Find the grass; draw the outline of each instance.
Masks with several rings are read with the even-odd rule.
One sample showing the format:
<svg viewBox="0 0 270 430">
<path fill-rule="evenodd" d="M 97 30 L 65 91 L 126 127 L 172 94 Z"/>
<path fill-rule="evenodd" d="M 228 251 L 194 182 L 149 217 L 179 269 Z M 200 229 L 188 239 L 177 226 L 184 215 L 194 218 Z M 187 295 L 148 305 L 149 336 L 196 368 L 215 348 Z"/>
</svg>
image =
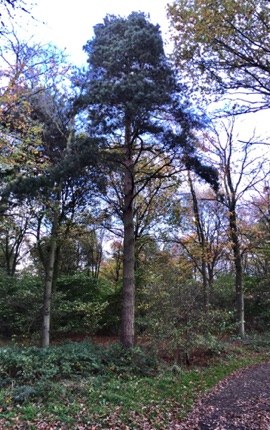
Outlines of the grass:
<svg viewBox="0 0 270 430">
<path fill-rule="evenodd" d="M 155 356 L 136 348 L 134 352 L 126 352 L 118 345 L 107 347 L 94 346 L 89 343 L 70 344 L 50 349 L 46 351 L 36 349 L 8 348 L 4 354 L 0 349 L 0 371 L 2 387 L 0 391 L 0 428 L 11 429 L 51 428 L 64 429 L 118 429 L 169 429 L 171 421 L 177 423 L 192 407 L 197 398 L 211 388 L 219 381 L 234 371 L 251 364 L 269 360 L 268 343 L 257 342 L 237 345 L 227 344 L 225 353 L 216 357 L 206 366 L 189 368 L 167 365 L 157 361 Z M 3 364 L 3 356 L 7 358 Z"/>
</svg>

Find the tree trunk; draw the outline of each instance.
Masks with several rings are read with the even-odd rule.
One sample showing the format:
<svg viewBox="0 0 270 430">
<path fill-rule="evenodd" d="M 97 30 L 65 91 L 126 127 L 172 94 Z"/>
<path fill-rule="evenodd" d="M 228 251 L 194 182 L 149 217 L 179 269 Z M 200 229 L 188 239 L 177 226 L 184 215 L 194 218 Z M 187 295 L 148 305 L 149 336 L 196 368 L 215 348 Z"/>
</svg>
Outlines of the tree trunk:
<svg viewBox="0 0 270 430">
<path fill-rule="evenodd" d="M 214 275 L 214 268 L 213 264 L 208 263 L 207 265 L 208 279 L 209 296 L 211 296 L 213 293 Z"/>
<path fill-rule="evenodd" d="M 121 331 L 121 343 L 126 347 L 130 347 L 134 346 L 135 340 L 134 322 L 135 318 L 135 250 L 134 231 L 133 208 L 134 187 L 133 180 L 132 140 L 131 142 L 130 124 L 127 124 L 125 134 L 125 147 L 126 153 L 124 183 L 124 199 L 123 222 L 124 226 L 123 273 L 123 297 L 122 308 Z"/>
<path fill-rule="evenodd" d="M 235 271 L 235 300 L 236 304 L 235 308 L 236 314 L 237 334 L 244 338 L 245 334 L 244 305 L 243 276 L 241 250 L 239 241 L 236 209 L 237 201 L 237 189 L 240 182 L 238 179 L 238 184 L 234 186 L 232 178 L 232 168 L 231 159 L 233 151 L 232 142 L 232 135 L 230 132 L 229 139 L 229 151 L 227 157 L 223 163 L 225 168 L 224 172 L 225 174 L 225 186 L 227 202 L 227 206 L 229 210 L 229 233 L 232 245 Z"/>
<path fill-rule="evenodd" d="M 230 231 L 230 235 L 232 243 L 235 271 L 235 282 L 236 304 L 236 314 L 237 328 L 237 332 L 241 337 L 245 337 L 245 331 L 244 308 L 244 292 L 243 287 L 242 264 L 241 253 L 239 241 L 237 231 L 237 222 L 236 217 L 235 208 L 232 207 L 230 213 L 229 219 Z"/>
<path fill-rule="evenodd" d="M 205 309 L 207 310 L 209 306 L 209 285 L 207 276 L 206 249 L 206 242 L 203 227 L 201 221 L 199 207 L 197 198 L 195 190 L 193 184 L 190 171 L 188 171 L 188 181 L 190 188 L 192 198 L 194 218 L 195 220 L 195 224 L 197 232 L 198 241 L 201 249 L 201 266 L 200 270 L 202 275 L 203 287 L 203 297 Z"/>
<path fill-rule="evenodd" d="M 45 284 L 44 294 L 43 313 L 42 339 L 42 347 L 48 347 L 50 343 L 50 333 L 51 311 L 51 306 L 52 288 L 54 276 L 54 270 L 56 255 L 57 240 L 56 231 L 56 226 L 57 218 L 56 215 L 53 222 L 51 238 L 50 243 L 50 247 L 48 261 L 46 269 Z"/>
</svg>

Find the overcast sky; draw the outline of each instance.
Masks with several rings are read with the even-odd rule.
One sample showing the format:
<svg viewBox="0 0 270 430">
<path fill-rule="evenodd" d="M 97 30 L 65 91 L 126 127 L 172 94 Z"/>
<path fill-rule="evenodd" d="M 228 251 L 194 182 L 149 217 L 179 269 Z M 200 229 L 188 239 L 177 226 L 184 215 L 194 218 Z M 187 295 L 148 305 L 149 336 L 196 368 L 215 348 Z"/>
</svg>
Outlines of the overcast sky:
<svg viewBox="0 0 270 430">
<path fill-rule="evenodd" d="M 169 0 L 124 0 L 120 1 L 114 0 L 78 0 L 74 1 L 62 0 L 36 0 L 36 6 L 33 7 L 32 14 L 39 22 L 30 20 L 27 27 L 29 35 L 34 34 L 38 41 L 42 40 L 51 42 L 61 48 L 66 48 L 67 52 L 71 55 L 72 62 L 78 65 L 86 61 L 86 56 L 82 51 L 82 47 L 93 35 L 93 26 L 102 21 L 106 14 L 112 14 L 124 16 L 128 16 L 132 11 L 141 11 L 150 14 L 150 20 L 155 24 L 159 24 L 162 29 L 164 39 L 166 39 L 166 35 L 168 28 L 166 14 L 166 5 Z M 26 3 L 30 4 L 30 0 Z"/>
</svg>

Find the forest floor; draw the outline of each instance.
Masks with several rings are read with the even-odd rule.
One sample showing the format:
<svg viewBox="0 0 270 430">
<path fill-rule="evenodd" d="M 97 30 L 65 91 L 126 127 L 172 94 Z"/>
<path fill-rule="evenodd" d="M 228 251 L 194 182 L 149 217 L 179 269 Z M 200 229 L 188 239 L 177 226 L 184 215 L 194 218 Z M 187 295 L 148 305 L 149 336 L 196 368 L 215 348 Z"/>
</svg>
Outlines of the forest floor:
<svg viewBox="0 0 270 430">
<path fill-rule="evenodd" d="M 192 356 L 190 365 L 179 364 L 177 372 L 173 371 L 174 366 L 169 363 L 156 374 L 144 377 L 132 374 L 130 370 L 118 371 L 110 365 L 105 374 L 98 374 L 80 377 L 74 376 L 40 380 L 31 385 L 13 378 L 10 386 L 1 388 L 0 379 L 0 430 L 100 430 L 224 430 L 270 430 L 270 370 L 269 351 L 270 343 L 268 339 L 264 346 L 234 341 L 227 345 L 226 354 L 213 357 L 199 350 Z M 29 389 L 36 389 L 36 397 L 29 396 L 22 404 L 14 400 L 13 393 L 24 392 Z M 90 340 L 94 344 L 101 344 L 106 347 L 117 342 L 117 338 L 96 337 Z M 71 338 L 79 348 L 84 348 L 83 338 Z M 69 360 L 70 349 L 67 349 L 65 359 Z M 56 341 L 55 346 L 61 348 L 62 341 Z M 31 367 L 31 362 L 24 361 Z"/>
</svg>

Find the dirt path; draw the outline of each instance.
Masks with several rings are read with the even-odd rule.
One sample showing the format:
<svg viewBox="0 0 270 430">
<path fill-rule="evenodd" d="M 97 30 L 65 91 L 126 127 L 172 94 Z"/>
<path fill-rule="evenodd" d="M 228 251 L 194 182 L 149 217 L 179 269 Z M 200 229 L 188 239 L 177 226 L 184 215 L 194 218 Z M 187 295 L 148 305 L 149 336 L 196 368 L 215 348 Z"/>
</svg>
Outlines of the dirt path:
<svg viewBox="0 0 270 430">
<path fill-rule="evenodd" d="M 192 412 L 185 421 L 176 427 L 179 430 L 244 430 L 270 430 L 270 362 L 259 365 L 255 365 L 237 372 L 222 381 L 196 405 Z"/>
</svg>

